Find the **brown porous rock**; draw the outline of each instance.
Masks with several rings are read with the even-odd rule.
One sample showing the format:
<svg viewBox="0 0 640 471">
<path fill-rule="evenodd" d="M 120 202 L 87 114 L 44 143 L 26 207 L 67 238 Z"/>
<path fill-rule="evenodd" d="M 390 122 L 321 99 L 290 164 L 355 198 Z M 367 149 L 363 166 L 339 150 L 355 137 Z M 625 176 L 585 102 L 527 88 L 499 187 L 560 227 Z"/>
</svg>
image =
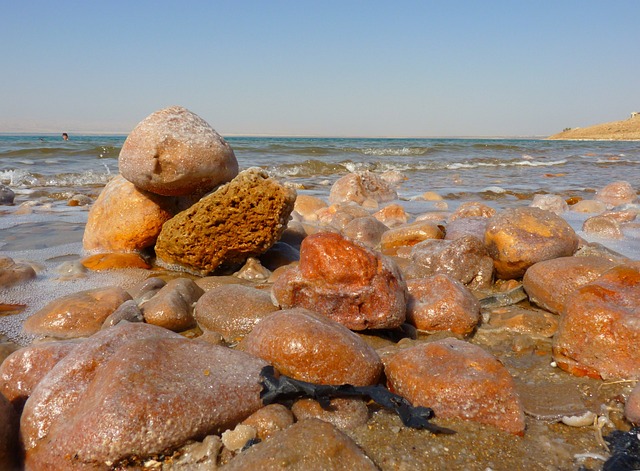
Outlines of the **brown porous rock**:
<svg viewBox="0 0 640 471">
<path fill-rule="evenodd" d="M 396 264 L 386 257 L 356 242 L 351 241 L 338 234 L 325 232 L 309 236 L 302 241 L 299 265 L 286 269 L 273 284 L 272 295 L 282 308 L 301 307 L 316 311 L 353 330 L 392 328 L 400 326 L 405 319 L 407 292 L 406 283 Z"/>
<path fill-rule="evenodd" d="M 358 386 L 376 384 L 382 371 L 382 363 L 376 352 L 357 335 L 342 325 L 322 315 L 306 309 L 291 309 L 276 312 L 262 319 L 242 341 L 240 348 L 269 362 L 281 373 L 296 379 L 316 383 L 337 385 L 346 383 Z"/>
<path fill-rule="evenodd" d="M 606 379 L 614 378 L 629 379 L 640 379 L 640 302 L 640 262 L 633 262 L 626 265 L 619 265 L 609 270 L 593 281 L 576 290 L 567 298 L 557 333 L 554 337 L 553 348 L 554 359 L 559 367 L 575 375 Z"/>
<path fill-rule="evenodd" d="M 406 398 L 415 406 L 432 407 L 437 417 L 448 418 L 455 417 L 491 425 L 514 434 L 523 435 L 525 427 L 524 414 L 514 381 L 508 371 L 494 356 L 477 346 L 457 339 L 449 338 L 421 344 L 401 351 L 386 362 L 385 372 L 390 389 Z"/>
<path fill-rule="evenodd" d="M 137 252 L 154 245 L 164 223 L 178 212 L 176 198 L 156 195 L 138 188 L 118 174 L 104 188 L 90 209 L 83 239 L 83 246 L 85 250 L 95 252 Z"/>
<path fill-rule="evenodd" d="M 615 263 L 603 257 L 593 256 L 576 257 L 561 257 L 536 263 L 527 270 L 523 278 L 523 287 L 532 302 L 545 309 L 556 314 L 561 314 L 564 309 L 567 297 L 577 289 L 593 281 L 606 271 L 614 267 Z"/>
<path fill-rule="evenodd" d="M 485 236 L 485 243 L 489 255 L 493 258 L 497 276 L 502 279 L 508 279 L 519 278 L 523 276 L 527 268 L 538 262 L 564 256 L 571 256 L 577 250 L 579 239 L 571 227 L 564 219 L 552 212 L 531 207 L 520 207 L 507 209 L 495 215 L 489 220 Z"/>
<path fill-rule="evenodd" d="M 413 325 L 419 330 L 431 332 L 447 330 L 460 335 L 470 334 L 475 328 L 480 320 L 480 304 L 474 295 L 461 283 L 448 275 L 439 274 L 426 278 L 412 279 L 407 282 L 409 293 L 409 299 L 407 307 L 407 322 Z"/>
<path fill-rule="evenodd" d="M 140 189 L 161 195 L 172 196 L 187 195 L 196 193 L 201 195 L 234 178 L 238 173 L 238 164 L 232 149 L 220 135 L 202 118 L 183 107 L 173 106 L 153 113 L 138 124 L 131 132 L 125 141 L 119 155 L 119 168 L 121 175 Z"/>
<path fill-rule="evenodd" d="M 242 172 L 233 180 L 202 199 L 164 224 L 155 247 L 158 262 L 165 266 L 184 270 L 197 275 L 208 275 L 223 265 L 230 266 L 242 264 L 250 257 L 262 254 L 278 241 L 286 226 L 296 198 L 295 190 L 281 184 L 259 169 L 252 168 Z"/>
</svg>

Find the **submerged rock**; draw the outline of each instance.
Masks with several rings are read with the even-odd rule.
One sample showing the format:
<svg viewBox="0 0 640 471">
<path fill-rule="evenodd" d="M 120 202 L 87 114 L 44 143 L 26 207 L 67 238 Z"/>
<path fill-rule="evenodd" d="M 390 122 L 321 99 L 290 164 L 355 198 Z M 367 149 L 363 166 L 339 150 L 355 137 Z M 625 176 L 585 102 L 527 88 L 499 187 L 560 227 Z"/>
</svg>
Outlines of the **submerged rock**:
<svg viewBox="0 0 640 471">
<path fill-rule="evenodd" d="M 640 340 L 640 262 L 614 267 L 595 280 L 574 291 L 566 300 L 565 307 L 553 345 L 553 356 L 559 367 L 576 375 L 607 379 L 611 378 L 640 379 L 640 351 L 638 347 Z"/>
<path fill-rule="evenodd" d="M 295 191 L 268 177 L 267 173 L 255 168 L 241 172 L 234 180 L 201 199 L 200 201 L 165 223 L 159 236 L 155 248 L 158 259 L 163 265 L 180 269 L 200 275 L 206 275 L 214 271 L 222 265 L 237 265 L 245 262 L 247 258 L 260 255 L 270 248 L 281 236 L 285 228 L 296 197 Z"/>
<path fill-rule="evenodd" d="M 299 265 L 286 269 L 275 281 L 272 290 L 274 298 L 282 308 L 302 307 L 321 313 L 353 330 L 395 328 L 404 323 L 407 297 L 406 284 L 397 266 L 389 259 L 356 242 L 352 242 L 338 234 L 325 232 L 312 235 L 305 238 L 301 246 Z"/>
<path fill-rule="evenodd" d="M 238 172 L 238 164 L 233 151 L 223 138 L 202 118 L 183 107 L 174 106 L 154 112 L 138 124 L 131 132 L 123 144 L 119 157 L 119 168 L 121 175 L 142 190 L 162 195 L 173 196 L 197 193 L 201 195 L 234 178 Z"/>
</svg>

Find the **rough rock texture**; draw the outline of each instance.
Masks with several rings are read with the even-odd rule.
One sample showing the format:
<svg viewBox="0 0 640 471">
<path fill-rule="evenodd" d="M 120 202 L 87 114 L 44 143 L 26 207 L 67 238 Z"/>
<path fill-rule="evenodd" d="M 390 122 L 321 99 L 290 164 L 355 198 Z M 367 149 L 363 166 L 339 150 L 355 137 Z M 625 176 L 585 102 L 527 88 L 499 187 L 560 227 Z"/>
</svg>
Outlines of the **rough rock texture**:
<svg viewBox="0 0 640 471">
<path fill-rule="evenodd" d="M 467 235 L 454 240 L 427 240 L 414 246 L 411 253 L 411 263 L 405 271 L 407 278 L 422 278 L 438 274 L 447 274 L 472 289 L 481 289 L 488 288 L 492 282 L 494 269 L 493 262 L 482 242 L 475 237 Z"/>
<path fill-rule="evenodd" d="M 274 313 L 260 321 L 241 343 L 241 348 L 269 362 L 282 374 L 305 381 L 326 384 L 342 384 L 347 383 L 360 386 L 375 384 L 378 380 L 382 370 L 382 363 L 376 352 L 357 335 L 338 323 L 307 309 L 291 309 Z"/>
<path fill-rule="evenodd" d="M 637 198 L 637 193 L 628 181 L 617 181 L 608 184 L 604 187 L 598 190 L 596 193 L 595 199 L 611 206 L 617 206 L 623 204 L 634 202 Z"/>
<path fill-rule="evenodd" d="M 176 198 L 156 195 L 135 187 L 133 183 L 118 175 L 111 180 L 104 188 L 90 209 L 83 239 L 83 248 L 88 251 L 109 252 L 136 252 L 154 245 L 164 223 L 178 212 L 178 208 Z"/>
<path fill-rule="evenodd" d="M 503 279 L 519 278 L 523 276 L 527 268 L 540 261 L 572 255 L 577 248 L 579 239 L 569 224 L 559 216 L 552 212 L 530 207 L 507 209 L 495 215 L 489 220 L 485 236 L 485 243 L 489 255 L 493 258 L 497 276 Z"/>
<path fill-rule="evenodd" d="M 311 470 L 338 471 L 356 470 L 361 471 L 374 471 L 378 469 L 375 465 L 363 452 L 353 440 L 329 423 L 318 419 L 306 419 L 295 424 L 268 440 L 253 446 L 236 457 L 223 468 L 226 471 L 241 471 L 252 470 L 273 471 L 285 469 L 295 471 Z"/>
<path fill-rule="evenodd" d="M 561 257 L 536 263 L 527 270 L 523 278 L 523 286 L 531 301 L 547 310 L 560 315 L 564 308 L 567 297 L 575 290 L 596 279 L 606 271 L 614 267 L 615 263 L 603 257 L 593 256 L 583 257 Z"/>
<path fill-rule="evenodd" d="M 59 361 L 70 353 L 79 344 L 80 340 L 69 340 L 65 341 L 36 343 L 18 350 L 8 356 L 0 366 L 0 391 L 17 409 L 21 408 L 35 387 L 40 381 Z"/>
<path fill-rule="evenodd" d="M 401 204 L 393 203 L 386 206 L 373 214 L 373 217 L 380 221 L 388 227 L 393 227 L 408 223 L 409 216 Z"/>
<path fill-rule="evenodd" d="M 173 106 L 153 113 L 138 124 L 131 132 L 123 144 L 119 157 L 119 169 L 122 176 L 143 190 L 162 195 L 185 195 L 195 193 L 204 194 L 222 183 L 226 183 L 238 174 L 238 164 L 233 151 L 223 138 L 203 119 L 183 107 Z"/>
<path fill-rule="evenodd" d="M 461 218 L 478 217 L 489 218 L 495 215 L 496 212 L 495 209 L 483 203 L 479 202 L 465 202 L 460 205 L 454 213 L 450 216 L 448 221 L 451 222 L 457 219 Z"/>
<path fill-rule="evenodd" d="M 274 283 L 272 290 L 274 298 L 282 308 L 303 307 L 321 313 L 353 330 L 359 330 L 397 327 L 404 322 L 407 296 L 406 284 L 397 266 L 389 259 L 355 242 L 350 241 L 337 234 L 324 232 L 308 236 L 301 245 L 300 262 L 298 266 L 286 269 Z"/>
<path fill-rule="evenodd" d="M 566 300 L 566 308 L 562 316 L 557 334 L 554 338 L 553 351 L 554 359 L 561 368 L 574 374 L 606 379 L 611 378 L 640 379 L 640 351 L 637 347 L 640 343 L 640 261 L 626 265 L 619 265 L 606 272 L 597 279 L 573 292 Z"/>
<path fill-rule="evenodd" d="M 495 426 L 512 433 L 522 435 L 525 427 L 524 414 L 515 386 L 514 380 L 504 366 L 492 355 L 479 347 L 463 341 L 449 338 L 415 346 L 399 352 L 386 363 L 385 371 L 390 389 L 408 399 L 413 405 L 431 407 L 439 418 L 457 417 Z"/>
<path fill-rule="evenodd" d="M 270 178 L 264 171 L 257 169 L 249 169 L 242 172 L 231 182 L 221 187 L 186 210 L 178 214 L 164 225 L 155 247 L 157 257 L 165 265 L 184 269 L 195 274 L 204 275 L 211 273 L 222 265 L 242 264 L 247 258 L 262 254 L 278 240 L 285 228 L 296 197 L 295 191 Z"/>
<path fill-rule="evenodd" d="M 407 322 L 413 325 L 418 329 L 429 332 L 447 330 L 460 335 L 467 335 L 474 330 L 480 319 L 480 304 L 473 294 L 461 283 L 448 275 L 439 274 L 426 278 L 412 279 L 407 282 L 409 293 L 409 299 L 407 307 Z"/>
<path fill-rule="evenodd" d="M 127 292 L 119 287 L 112 286 L 83 291 L 59 298 L 52 301 L 39 311 L 35 313 L 24 322 L 23 330 L 30 334 L 63 338 L 72 338 L 89 336 L 99 331 L 106 318 L 111 314 L 123 303 L 131 298 Z"/>
<path fill-rule="evenodd" d="M 398 197 L 396 191 L 382 178 L 378 175 L 368 171 L 350 173 L 342 177 L 335 182 L 331 188 L 329 198 L 329 202 L 332 204 L 351 201 L 361 205 L 377 207 L 378 203 L 395 200 Z"/>
<path fill-rule="evenodd" d="M 273 303 L 268 292 L 251 287 L 239 285 L 221 285 L 206 292 L 196 303 L 194 314 L 199 327 L 204 331 L 212 331 L 220 333 L 226 340 L 231 342 L 239 340 L 249 333 L 258 322 L 278 309 Z"/>
<path fill-rule="evenodd" d="M 12 258 L 0 255 L 0 287 L 5 288 L 19 284 L 37 277 L 36 273 L 33 267 L 27 263 L 21 262 L 16 263 Z"/>
<path fill-rule="evenodd" d="M 222 431 L 235 425 L 261 407 L 259 373 L 266 363 L 245 353 L 185 338 L 153 325 L 125 323 L 100 332 L 84 342 L 58 363 L 40 382 L 26 402 L 21 421 L 21 436 L 26 450 L 26 469 L 58 469 L 63 470 L 110 469 L 106 464 L 133 457 L 142 458 L 173 450 L 191 440 Z"/>
<path fill-rule="evenodd" d="M 395 255 L 400 247 L 410 247 L 429 239 L 444 239 L 444 231 L 442 227 L 435 223 L 430 221 L 420 221 L 395 227 L 383 233 L 380 242 L 380 250 L 387 255 Z"/>
<path fill-rule="evenodd" d="M 177 278 L 170 281 L 163 287 L 150 299 L 141 305 L 141 310 L 146 322 L 152 324 L 177 332 L 183 331 L 195 326 L 196 322 L 193 313 L 193 307 L 200 297 L 204 294 L 204 290 L 189 278 Z"/>
</svg>

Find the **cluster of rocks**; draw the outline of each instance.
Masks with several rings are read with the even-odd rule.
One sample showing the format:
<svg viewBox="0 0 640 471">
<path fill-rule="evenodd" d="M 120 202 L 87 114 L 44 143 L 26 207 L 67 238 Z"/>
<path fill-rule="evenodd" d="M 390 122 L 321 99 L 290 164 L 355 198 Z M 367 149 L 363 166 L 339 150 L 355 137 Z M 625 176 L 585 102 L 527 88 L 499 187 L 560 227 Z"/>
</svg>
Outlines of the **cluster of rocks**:
<svg viewBox="0 0 640 471">
<path fill-rule="evenodd" d="M 129 136 L 120 157 L 121 174 L 107 186 L 91 210 L 83 243 L 89 251 L 138 253 L 154 248 L 160 265 L 185 271 L 198 277 L 159 272 L 133 288 L 105 287 L 57 299 L 25 321 L 26 332 L 49 338 L 13 352 L 0 364 L 0 459 L 23 461 L 27 469 L 108 469 L 112 467 L 165 466 L 174 469 L 242 469 L 281 469 L 283 462 L 325 469 L 378 469 L 346 431 L 366 425 L 372 411 L 362 399 L 333 399 L 328 410 L 310 398 L 262 407 L 260 369 L 270 364 L 281 374 L 317 384 L 367 386 L 381 383 L 416 406 L 432 407 L 437 418 L 476 422 L 516 436 L 526 434 L 525 411 L 516 381 L 501 360 L 471 340 L 482 323 L 532 331 L 553 339 L 553 358 L 559 367 L 576 376 L 640 380 L 640 264 L 582 241 L 558 213 L 566 209 L 554 198 L 536 199 L 534 206 L 496 211 L 481 203 L 464 204 L 444 218 L 442 212 L 410 220 L 389 181 L 371 172 L 350 173 L 332 186 L 329 202 L 296 193 L 257 170 L 238 173 L 232 150 L 201 119 L 181 108 L 169 108 L 148 117 Z M 597 192 L 606 212 L 598 216 L 629 222 L 638 214 L 610 208 L 636 199 L 620 181 Z M 640 423 L 640 386 L 625 401 L 628 422 Z M 238 266 L 247 261 L 235 276 L 206 276 L 225 266 Z M 523 301 L 531 303 L 508 315 L 498 309 Z M 405 339 L 381 345 L 377 339 L 387 336 Z M 23 456 L 10 453 L 19 440 Z"/>
</svg>

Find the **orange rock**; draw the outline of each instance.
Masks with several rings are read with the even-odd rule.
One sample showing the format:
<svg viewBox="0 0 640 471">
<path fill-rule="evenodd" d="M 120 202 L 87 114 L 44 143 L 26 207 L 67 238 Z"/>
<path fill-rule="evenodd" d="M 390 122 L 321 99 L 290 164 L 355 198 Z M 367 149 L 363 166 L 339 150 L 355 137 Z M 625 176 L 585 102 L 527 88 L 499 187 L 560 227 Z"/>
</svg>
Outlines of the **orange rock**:
<svg viewBox="0 0 640 471">
<path fill-rule="evenodd" d="M 380 250 L 386 255 L 395 255 L 400 247 L 410 247 L 429 239 L 444 239 L 444 229 L 439 225 L 430 221 L 420 221 L 398 226 L 383 233 L 380 242 Z"/>
<path fill-rule="evenodd" d="M 393 227 L 408 223 L 409 216 L 401 205 L 395 203 L 386 206 L 373 214 L 373 216 L 388 227 Z"/>
<path fill-rule="evenodd" d="M 386 364 L 385 371 L 390 389 L 406 398 L 415 406 L 432 407 L 437 417 L 448 418 L 455 417 L 491 425 L 517 435 L 523 435 L 525 426 L 523 409 L 513 379 L 505 367 L 492 355 L 479 347 L 463 341 L 450 338 L 418 345 L 401 351 L 392 357 Z"/>
<path fill-rule="evenodd" d="M 614 267 L 615 263 L 603 257 L 593 256 L 585 256 L 583 257 L 561 257 L 536 263 L 527 270 L 523 278 L 523 286 L 531 301 L 545 309 L 557 314 L 561 314 L 565 306 L 566 299 L 575 290 L 594 280 L 608 270 Z"/>
<path fill-rule="evenodd" d="M 177 278 L 170 281 L 164 286 L 152 297 L 141 306 L 142 313 L 146 322 L 150 324 L 157 325 L 176 332 L 180 332 L 195 326 L 196 322 L 193 313 L 193 307 L 205 291 L 189 278 Z"/>
<path fill-rule="evenodd" d="M 377 353 L 358 336 L 342 325 L 312 311 L 305 309 L 293 309 L 276 312 L 262 319 L 244 339 L 240 345 L 242 349 L 269 362 L 281 373 L 300 380 L 323 384 L 350 384 L 360 386 L 375 384 L 378 380 L 382 371 L 382 363 Z"/>
<path fill-rule="evenodd" d="M 81 260 L 83 266 L 94 271 L 99 271 L 116 269 L 133 268 L 150 269 L 151 267 L 141 256 L 135 253 L 103 253 L 89 256 Z"/>
<path fill-rule="evenodd" d="M 298 195 L 294 205 L 294 211 L 296 212 L 306 220 L 310 221 L 314 221 L 318 220 L 317 211 L 328 206 L 327 203 L 320 198 L 308 195 L 301 194 Z"/>
<path fill-rule="evenodd" d="M 256 429 L 258 438 L 264 440 L 274 434 L 291 426 L 294 422 L 294 418 L 293 414 L 288 408 L 281 404 L 269 404 L 255 412 L 245 419 L 241 424 L 251 426 Z"/>
<path fill-rule="evenodd" d="M 350 241 L 338 234 L 325 232 L 308 236 L 301 245 L 299 266 L 286 269 L 275 281 L 272 290 L 274 298 L 282 308 L 302 307 L 321 313 L 353 330 L 388 328 L 396 328 L 404 322 L 406 306 L 406 284 L 397 266 L 389 259 L 355 242 Z"/>
<path fill-rule="evenodd" d="M 578 247 L 579 239 L 569 224 L 559 216 L 551 212 L 531 207 L 523 207 L 504 210 L 491 218 L 488 223 L 485 235 L 485 243 L 489 255 L 493 258 L 497 276 L 503 279 L 518 278 L 523 276 L 527 268 L 540 261 L 572 255 Z"/>
<path fill-rule="evenodd" d="M 591 377 L 607 379 L 611 378 L 640 379 L 640 351 L 637 347 L 640 343 L 640 261 L 614 267 L 595 280 L 573 292 L 567 299 L 557 334 L 554 338 L 553 349 L 554 359 L 561 368 L 579 376 L 586 375 Z"/>
</svg>

